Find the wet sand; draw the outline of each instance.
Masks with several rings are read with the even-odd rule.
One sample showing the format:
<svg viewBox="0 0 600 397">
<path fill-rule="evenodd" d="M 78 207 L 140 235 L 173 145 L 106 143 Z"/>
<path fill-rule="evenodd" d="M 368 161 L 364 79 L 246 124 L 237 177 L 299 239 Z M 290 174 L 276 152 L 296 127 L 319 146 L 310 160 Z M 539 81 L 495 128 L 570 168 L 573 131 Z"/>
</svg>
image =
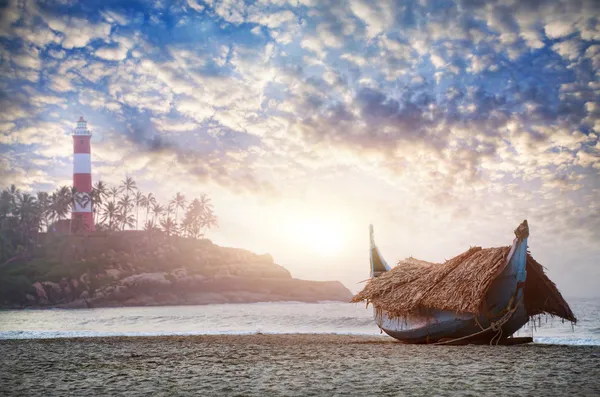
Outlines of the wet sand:
<svg viewBox="0 0 600 397">
<path fill-rule="evenodd" d="M 539 395 L 600 395 L 600 346 L 523 345 L 519 346 L 416 346 L 397 343 L 391 338 L 332 335 L 248 335 L 241 336 L 123 337 L 0 341 L 0 395 L 50 396 L 55 395 L 168 395 L 306 396 L 359 395 L 365 396 L 427 395 L 520 395 L 524 396 Z"/>
</svg>

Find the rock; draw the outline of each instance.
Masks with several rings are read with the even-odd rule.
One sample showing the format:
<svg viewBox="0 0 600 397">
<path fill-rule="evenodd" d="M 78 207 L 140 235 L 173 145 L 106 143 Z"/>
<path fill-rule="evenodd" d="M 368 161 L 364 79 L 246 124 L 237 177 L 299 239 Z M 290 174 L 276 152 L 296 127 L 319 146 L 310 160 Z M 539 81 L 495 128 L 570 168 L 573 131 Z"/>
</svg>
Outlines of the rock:
<svg viewBox="0 0 600 397">
<path fill-rule="evenodd" d="M 41 282 L 37 282 L 32 285 L 35 288 L 40 304 L 47 304 L 49 303 L 48 296 Z"/>
<path fill-rule="evenodd" d="M 187 269 L 183 268 L 177 268 L 171 272 L 171 275 L 177 280 L 184 280 L 188 278 L 187 271 Z"/>
<path fill-rule="evenodd" d="M 45 281 L 41 283 L 46 291 L 49 303 L 57 303 L 61 302 L 64 298 L 63 294 L 62 289 L 59 284 L 49 281 Z"/>
<path fill-rule="evenodd" d="M 165 278 L 165 273 L 143 273 L 129 276 L 121 280 L 122 284 L 128 287 L 145 286 L 153 285 L 166 286 L 171 284 L 171 282 Z"/>
<path fill-rule="evenodd" d="M 270 254 L 259 255 L 243 249 L 220 247 L 207 240 L 196 241 L 174 237 L 169 238 L 158 233 L 149 238 L 147 232 L 112 232 L 110 238 L 89 239 L 91 247 L 83 247 L 80 241 L 73 247 L 77 252 L 64 252 L 63 257 L 70 255 L 93 264 L 93 269 L 72 277 L 65 277 L 58 283 L 43 281 L 32 284 L 35 292 L 22 291 L 18 298 L 32 305 L 60 305 L 64 307 L 88 307 L 105 307 L 129 305 L 158 305 L 226 303 L 230 302 L 291 301 L 314 302 L 324 300 L 336 300 L 349 301 L 352 295 L 342 284 L 335 282 L 327 283 L 293 279 L 289 271 L 275 262 Z M 61 262 L 61 258 L 49 258 L 47 271 L 58 274 L 65 269 L 54 266 Z M 7 301 L 6 305 L 16 303 Z"/>
<path fill-rule="evenodd" d="M 71 284 L 66 278 L 62 278 L 60 282 L 60 287 L 62 290 L 63 295 L 66 295 L 66 297 L 71 297 L 72 293 Z"/>
<path fill-rule="evenodd" d="M 118 279 L 121 273 L 118 269 L 112 268 L 108 268 L 110 269 L 106 269 L 105 272 L 107 275 L 107 276 L 112 278 L 116 280 L 117 279 Z"/>
<path fill-rule="evenodd" d="M 56 305 L 57 308 L 70 309 L 81 309 L 88 308 L 87 302 L 84 300 L 79 299 L 69 302 Z"/>
</svg>

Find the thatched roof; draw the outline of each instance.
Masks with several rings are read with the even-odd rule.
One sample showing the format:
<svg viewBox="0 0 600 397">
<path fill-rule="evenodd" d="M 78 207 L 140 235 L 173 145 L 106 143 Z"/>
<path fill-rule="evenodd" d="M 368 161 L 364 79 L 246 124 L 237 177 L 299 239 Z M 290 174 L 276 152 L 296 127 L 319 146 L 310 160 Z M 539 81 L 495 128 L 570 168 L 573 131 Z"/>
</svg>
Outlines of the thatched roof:
<svg viewBox="0 0 600 397">
<path fill-rule="evenodd" d="M 510 247 L 504 247 L 483 249 L 479 247 L 474 247 L 442 264 L 436 264 L 409 258 L 400 262 L 391 270 L 375 278 L 370 279 L 364 289 L 352 298 L 352 302 L 366 301 L 373 304 L 376 310 L 386 312 L 391 317 L 402 317 L 432 309 L 479 314 L 484 304 L 486 295 L 494 279 L 503 270 Z M 530 316 L 545 313 L 558 316 L 570 321 L 576 322 L 575 317 L 553 282 L 545 274 L 543 269 L 528 252 L 527 267 L 527 278 L 524 289 L 524 303 Z"/>
</svg>

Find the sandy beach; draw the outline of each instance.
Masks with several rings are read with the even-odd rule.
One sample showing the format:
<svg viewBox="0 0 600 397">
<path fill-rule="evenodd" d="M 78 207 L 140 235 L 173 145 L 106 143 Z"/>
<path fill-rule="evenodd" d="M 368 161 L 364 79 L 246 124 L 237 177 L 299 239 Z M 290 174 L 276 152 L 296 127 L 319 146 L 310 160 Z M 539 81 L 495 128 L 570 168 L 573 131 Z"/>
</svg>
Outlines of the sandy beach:
<svg viewBox="0 0 600 397">
<path fill-rule="evenodd" d="M 0 341 L 0 394 L 38 396 L 65 395 L 216 395 L 260 396 L 379 395 L 600 395 L 600 346 L 585 346 L 530 345 L 506 347 L 473 346 L 451 347 L 403 345 L 387 337 L 370 337 L 335 335 L 294 335 L 127 337 Z"/>
</svg>

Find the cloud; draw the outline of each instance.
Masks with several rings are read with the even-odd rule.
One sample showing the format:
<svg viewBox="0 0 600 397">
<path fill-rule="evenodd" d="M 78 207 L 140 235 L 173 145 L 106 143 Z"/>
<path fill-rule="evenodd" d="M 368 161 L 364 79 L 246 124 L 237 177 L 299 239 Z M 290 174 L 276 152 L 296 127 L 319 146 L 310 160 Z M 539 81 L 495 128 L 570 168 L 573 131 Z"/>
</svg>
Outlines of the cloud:
<svg viewBox="0 0 600 397">
<path fill-rule="evenodd" d="M 598 233 L 599 214 L 594 200 L 600 188 L 600 84 L 598 5 L 597 1 L 447 2 L 442 8 L 431 2 L 299 1 L 188 1 L 181 6 L 147 1 L 128 8 L 71 3 L 55 8 L 10 2 L 2 11 L 0 34 L 7 45 L 0 50 L 2 81 L 0 136 L 5 153 L 16 161 L 9 174 L 32 182 L 69 180 L 69 145 L 64 145 L 75 114 L 84 114 L 94 127 L 95 170 L 108 180 L 126 170 L 138 175 L 140 182 L 165 187 L 194 181 L 194 186 L 216 186 L 222 194 L 276 197 L 314 193 L 320 197 L 342 197 L 356 201 L 355 212 L 371 216 L 392 228 L 391 218 L 413 226 L 416 233 L 404 237 L 427 240 L 430 230 L 457 228 L 456 236 L 448 237 L 448 248 L 474 234 L 492 239 L 498 229 L 512 230 L 514 219 L 526 217 L 558 241 L 576 241 L 587 253 Z M 24 155 L 35 151 L 37 157 L 27 165 Z M 482 224 L 495 225 L 486 231 Z"/>
<path fill-rule="evenodd" d="M 564 58 L 571 61 L 575 60 L 579 57 L 581 45 L 578 40 L 574 39 L 572 40 L 567 40 L 557 43 L 552 46 L 552 49 Z"/>
<path fill-rule="evenodd" d="M 94 52 L 94 55 L 100 58 L 111 61 L 119 61 L 124 60 L 127 56 L 128 52 L 128 48 L 126 48 L 118 44 L 115 46 L 110 46 L 102 47 L 98 49 Z"/>
<path fill-rule="evenodd" d="M 77 17 L 65 17 L 48 16 L 45 20 L 50 28 L 61 33 L 64 37 L 61 43 L 62 47 L 66 49 L 79 48 L 84 47 L 91 41 L 95 39 L 105 39 L 110 35 L 111 29 L 111 25 L 103 22 L 96 23 Z"/>
</svg>

